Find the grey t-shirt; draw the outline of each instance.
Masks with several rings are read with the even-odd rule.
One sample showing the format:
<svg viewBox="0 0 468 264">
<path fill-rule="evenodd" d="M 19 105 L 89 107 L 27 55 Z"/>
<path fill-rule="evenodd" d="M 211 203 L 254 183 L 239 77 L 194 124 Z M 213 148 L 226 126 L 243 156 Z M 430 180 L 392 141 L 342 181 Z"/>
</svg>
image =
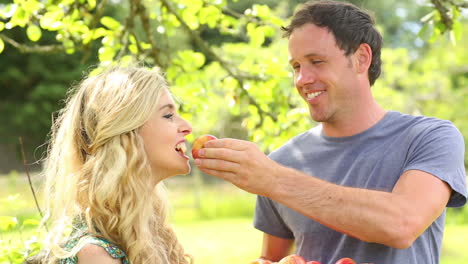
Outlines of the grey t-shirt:
<svg viewBox="0 0 468 264">
<path fill-rule="evenodd" d="M 284 165 L 336 184 L 391 192 L 400 175 L 409 170 L 420 170 L 431 174 L 448 183 L 453 191 L 447 206 L 452 207 L 463 206 L 467 200 L 467 194 L 464 163 L 464 144 L 462 135 L 450 122 L 428 117 L 407 115 L 397 112 L 389 111 L 380 122 L 363 132 L 349 137 L 328 137 L 323 134 L 320 125 L 295 137 L 280 148 L 270 154 L 270 158 Z M 393 264 L 428 264 L 439 263 L 445 219 L 445 211 L 408 249 L 397 249 L 374 243 L 367 243 L 328 228 L 266 197 L 258 196 L 255 214 L 254 226 L 265 233 L 284 238 L 295 239 L 296 253 L 308 260 L 317 260 L 324 264 L 333 263 L 343 257 L 351 257 L 358 263 Z M 418 191 L 416 185 L 414 191 Z"/>
</svg>

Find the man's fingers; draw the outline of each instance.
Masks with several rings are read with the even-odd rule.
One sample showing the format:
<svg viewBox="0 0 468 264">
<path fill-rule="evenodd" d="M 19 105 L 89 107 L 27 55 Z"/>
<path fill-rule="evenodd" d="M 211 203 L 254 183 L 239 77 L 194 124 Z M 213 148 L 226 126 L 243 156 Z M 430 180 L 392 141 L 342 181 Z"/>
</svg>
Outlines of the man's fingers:
<svg viewBox="0 0 468 264">
<path fill-rule="evenodd" d="M 236 163 L 238 163 L 241 161 L 241 157 L 242 153 L 236 150 L 233 150 L 225 148 L 204 148 L 199 151 L 199 156 L 203 158 L 212 159 L 216 159 L 228 161 Z"/>
<path fill-rule="evenodd" d="M 215 159 L 196 159 L 195 161 L 195 165 L 196 165 L 201 169 L 209 169 L 218 171 L 229 172 L 233 172 L 237 171 L 240 167 L 241 166 L 237 163 L 223 160 Z"/>
<path fill-rule="evenodd" d="M 204 145 L 205 148 L 226 148 L 234 150 L 244 150 L 248 144 L 250 142 L 241 140 L 229 138 L 224 138 L 220 139 L 207 141 Z"/>
<path fill-rule="evenodd" d="M 234 179 L 235 176 L 236 175 L 230 172 L 221 171 L 204 168 L 199 168 L 201 171 L 207 174 L 230 182 Z"/>
</svg>

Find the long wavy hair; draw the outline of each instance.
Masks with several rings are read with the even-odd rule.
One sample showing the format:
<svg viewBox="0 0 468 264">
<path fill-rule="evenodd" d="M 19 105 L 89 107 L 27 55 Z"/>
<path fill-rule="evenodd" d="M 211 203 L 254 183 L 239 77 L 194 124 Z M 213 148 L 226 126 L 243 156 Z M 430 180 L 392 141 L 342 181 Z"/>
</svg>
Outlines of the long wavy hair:
<svg viewBox="0 0 468 264">
<path fill-rule="evenodd" d="M 83 238 L 71 251 L 65 250 L 64 244 L 77 230 L 77 222 L 85 226 L 87 233 L 104 238 L 118 245 L 127 255 L 131 263 L 182 264 L 194 262 L 185 254 L 166 218 L 166 202 L 161 179 L 155 179 L 145 152 L 142 138 L 139 134 L 139 130 L 156 109 L 156 105 L 163 91 L 168 88 L 165 80 L 158 71 L 147 69 L 141 66 L 114 66 L 95 76 L 88 76 L 70 91 L 65 106 L 60 112 L 52 128 L 51 139 L 44 169 L 45 179 L 45 196 L 48 207 L 46 218 L 50 228 L 45 242 L 47 253 L 42 262 L 51 264 L 62 258 L 70 257 L 78 253 L 84 243 Z"/>
</svg>

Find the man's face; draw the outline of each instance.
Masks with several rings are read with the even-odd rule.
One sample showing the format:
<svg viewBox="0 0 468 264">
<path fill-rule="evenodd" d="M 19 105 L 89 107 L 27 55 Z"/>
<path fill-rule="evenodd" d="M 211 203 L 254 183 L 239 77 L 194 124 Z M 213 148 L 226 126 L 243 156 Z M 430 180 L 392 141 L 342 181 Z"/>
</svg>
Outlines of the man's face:
<svg viewBox="0 0 468 264">
<path fill-rule="evenodd" d="M 326 27 L 319 27 L 312 24 L 306 24 L 298 28 L 294 29 L 289 39 L 289 45 L 290 63 L 294 70 L 294 83 L 299 93 L 308 104 L 311 116 L 316 122 L 333 122 L 338 120 L 350 110 L 352 110 L 353 99 L 360 94 L 354 94 L 353 89 L 356 86 L 357 74 L 353 65 L 354 61 L 353 55 L 345 56 L 344 51 L 339 48 L 332 33 Z"/>
</svg>

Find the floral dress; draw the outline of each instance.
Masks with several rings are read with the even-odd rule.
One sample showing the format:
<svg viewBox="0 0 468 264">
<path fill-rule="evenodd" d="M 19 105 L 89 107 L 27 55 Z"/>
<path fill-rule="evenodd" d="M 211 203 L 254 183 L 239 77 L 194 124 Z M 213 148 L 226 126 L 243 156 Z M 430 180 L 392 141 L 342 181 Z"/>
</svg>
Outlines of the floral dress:
<svg viewBox="0 0 468 264">
<path fill-rule="evenodd" d="M 85 240 L 84 245 L 89 244 L 93 244 L 101 247 L 105 249 L 110 256 L 115 259 L 121 259 L 122 264 L 131 264 L 127 256 L 124 251 L 121 250 L 118 246 L 111 242 L 103 238 L 95 236 L 89 233 L 85 232 L 81 232 L 81 235 L 76 236 L 72 236 L 65 246 L 65 250 L 70 250 L 77 245 L 81 238 Z M 76 255 L 71 257 L 59 260 L 58 264 L 78 264 L 78 258 Z"/>
</svg>

